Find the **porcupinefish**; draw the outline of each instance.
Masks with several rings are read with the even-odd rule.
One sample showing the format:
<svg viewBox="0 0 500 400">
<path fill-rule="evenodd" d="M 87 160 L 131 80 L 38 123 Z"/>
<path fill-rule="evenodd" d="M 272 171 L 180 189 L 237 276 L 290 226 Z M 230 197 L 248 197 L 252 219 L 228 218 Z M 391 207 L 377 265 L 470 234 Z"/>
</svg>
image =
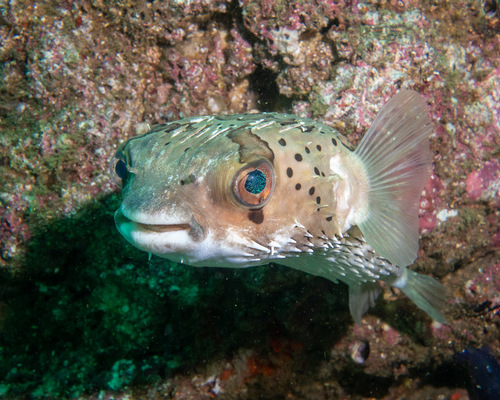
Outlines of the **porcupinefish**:
<svg viewBox="0 0 500 400">
<path fill-rule="evenodd" d="M 421 192 L 430 175 L 431 165 L 428 137 L 432 129 L 425 102 L 415 91 L 401 91 L 384 106 L 354 151 L 338 131 L 320 122 L 288 114 L 264 113 L 191 117 L 153 127 L 149 132 L 122 143 L 117 150 L 115 170 L 122 182 L 123 201 L 115 214 L 116 227 L 130 244 L 148 253 L 193 266 L 248 267 L 274 262 L 334 281 L 344 281 L 349 287 L 349 309 L 358 324 L 363 314 L 374 302 L 381 290 L 380 281 L 400 289 L 435 320 L 445 322 L 440 310 L 445 304 L 444 288 L 438 281 L 405 268 L 416 259 L 418 247 L 418 212 Z"/>
</svg>

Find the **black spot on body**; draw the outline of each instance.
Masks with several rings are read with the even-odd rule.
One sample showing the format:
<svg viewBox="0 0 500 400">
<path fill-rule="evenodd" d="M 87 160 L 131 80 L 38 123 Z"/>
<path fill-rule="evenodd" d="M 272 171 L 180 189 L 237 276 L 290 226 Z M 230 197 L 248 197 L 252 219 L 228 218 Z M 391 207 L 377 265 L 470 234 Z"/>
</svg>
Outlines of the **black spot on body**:
<svg viewBox="0 0 500 400">
<path fill-rule="evenodd" d="M 311 187 L 309 190 L 309 195 L 313 195 L 315 192 L 315 187 Z"/>
<path fill-rule="evenodd" d="M 288 167 L 290 168 L 287 168 L 286 173 L 289 178 L 291 178 L 293 176 L 293 172 L 292 168 Z"/>
<path fill-rule="evenodd" d="M 191 147 L 187 147 L 184 151 L 185 152 L 187 152 L 190 148 Z"/>
<path fill-rule="evenodd" d="M 320 196 L 317 196 L 316 199 L 316 203 L 319 204 L 321 203 L 321 199 Z"/>
<path fill-rule="evenodd" d="M 196 179 L 196 177 L 192 172 L 188 177 L 187 179 L 180 180 L 180 183 L 182 186 L 188 184 L 193 183 Z"/>
<path fill-rule="evenodd" d="M 317 150 L 321 152 L 322 148 L 321 145 L 317 144 L 319 145 L 316 146 Z"/>
<path fill-rule="evenodd" d="M 296 190 L 300 190 L 301 188 L 301 184 L 299 183 L 297 183 L 295 187 Z"/>
<path fill-rule="evenodd" d="M 314 173 L 319 176 L 320 174 L 320 172 L 318 168 L 316 167 L 314 167 Z"/>
<path fill-rule="evenodd" d="M 305 151 L 308 155 L 310 153 L 310 149 L 307 147 L 305 147 Z"/>
<path fill-rule="evenodd" d="M 330 216 L 326 218 L 326 221 L 331 222 L 333 218 L 334 217 Z"/>
<path fill-rule="evenodd" d="M 164 147 L 165 146 L 167 146 L 172 142 L 169 142 L 165 143 Z"/>
<path fill-rule="evenodd" d="M 334 146 L 337 146 L 337 140 L 336 142 L 335 138 L 333 138 L 331 139 Z"/>
<path fill-rule="evenodd" d="M 296 161 L 301 162 L 303 159 L 302 155 L 298 153 L 296 153 L 294 157 Z"/>
<path fill-rule="evenodd" d="M 264 221 L 264 217 L 263 210 L 261 209 L 257 210 L 253 210 L 249 211 L 248 215 L 248 219 L 256 224 L 260 224 Z"/>
<path fill-rule="evenodd" d="M 324 177 L 326 176 L 324 172 L 321 172 L 321 176 Z"/>
<path fill-rule="evenodd" d="M 285 139 L 281 138 L 278 142 L 281 146 L 286 146 L 286 142 Z"/>
</svg>

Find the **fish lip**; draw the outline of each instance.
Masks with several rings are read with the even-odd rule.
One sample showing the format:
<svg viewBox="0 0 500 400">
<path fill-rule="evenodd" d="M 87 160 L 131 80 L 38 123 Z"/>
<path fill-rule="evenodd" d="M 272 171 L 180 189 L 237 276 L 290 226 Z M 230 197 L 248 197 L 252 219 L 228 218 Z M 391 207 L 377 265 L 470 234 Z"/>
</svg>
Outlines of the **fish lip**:
<svg viewBox="0 0 500 400">
<path fill-rule="evenodd" d="M 147 224 L 136 222 L 131 221 L 138 227 L 143 230 L 146 231 L 156 232 L 160 233 L 171 232 L 186 230 L 190 230 L 192 228 L 188 223 L 162 225 L 156 224 Z"/>
<path fill-rule="evenodd" d="M 138 230 L 148 233 L 165 233 L 182 231 L 186 230 L 187 231 L 191 230 L 192 228 L 191 224 L 182 222 L 177 223 L 173 224 L 155 224 L 136 221 L 126 216 L 121 208 L 116 211 L 115 216 L 115 221 L 117 226 L 126 224 L 130 224 L 134 226 Z"/>
</svg>

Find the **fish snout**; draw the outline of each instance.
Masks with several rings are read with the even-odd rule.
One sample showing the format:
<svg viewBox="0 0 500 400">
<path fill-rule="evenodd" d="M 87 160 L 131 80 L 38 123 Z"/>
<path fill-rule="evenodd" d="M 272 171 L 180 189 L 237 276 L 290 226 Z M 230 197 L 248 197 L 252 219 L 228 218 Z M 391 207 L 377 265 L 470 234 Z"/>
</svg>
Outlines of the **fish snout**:
<svg viewBox="0 0 500 400">
<path fill-rule="evenodd" d="M 173 211 L 167 215 L 163 214 L 159 215 L 151 214 L 144 212 L 130 212 L 123 204 L 115 213 L 115 223 L 118 230 L 127 241 L 134 246 L 144 251 L 161 256 L 166 256 L 173 253 L 184 253 L 193 248 L 206 237 L 206 232 L 202 225 L 197 221 L 190 210 L 179 210 Z"/>
</svg>

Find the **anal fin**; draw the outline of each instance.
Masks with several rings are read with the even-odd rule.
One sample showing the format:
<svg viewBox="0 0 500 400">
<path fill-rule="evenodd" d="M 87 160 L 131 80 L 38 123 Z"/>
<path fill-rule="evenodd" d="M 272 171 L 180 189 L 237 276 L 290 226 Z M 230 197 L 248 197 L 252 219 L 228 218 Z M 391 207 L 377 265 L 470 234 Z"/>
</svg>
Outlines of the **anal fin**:
<svg viewBox="0 0 500 400">
<path fill-rule="evenodd" d="M 349 308 L 352 316 L 354 320 L 358 325 L 361 324 L 361 319 L 363 315 L 369 308 L 374 306 L 375 302 L 381 291 L 379 284 L 372 282 L 368 282 L 360 285 L 349 285 Z"/>
</svg>

